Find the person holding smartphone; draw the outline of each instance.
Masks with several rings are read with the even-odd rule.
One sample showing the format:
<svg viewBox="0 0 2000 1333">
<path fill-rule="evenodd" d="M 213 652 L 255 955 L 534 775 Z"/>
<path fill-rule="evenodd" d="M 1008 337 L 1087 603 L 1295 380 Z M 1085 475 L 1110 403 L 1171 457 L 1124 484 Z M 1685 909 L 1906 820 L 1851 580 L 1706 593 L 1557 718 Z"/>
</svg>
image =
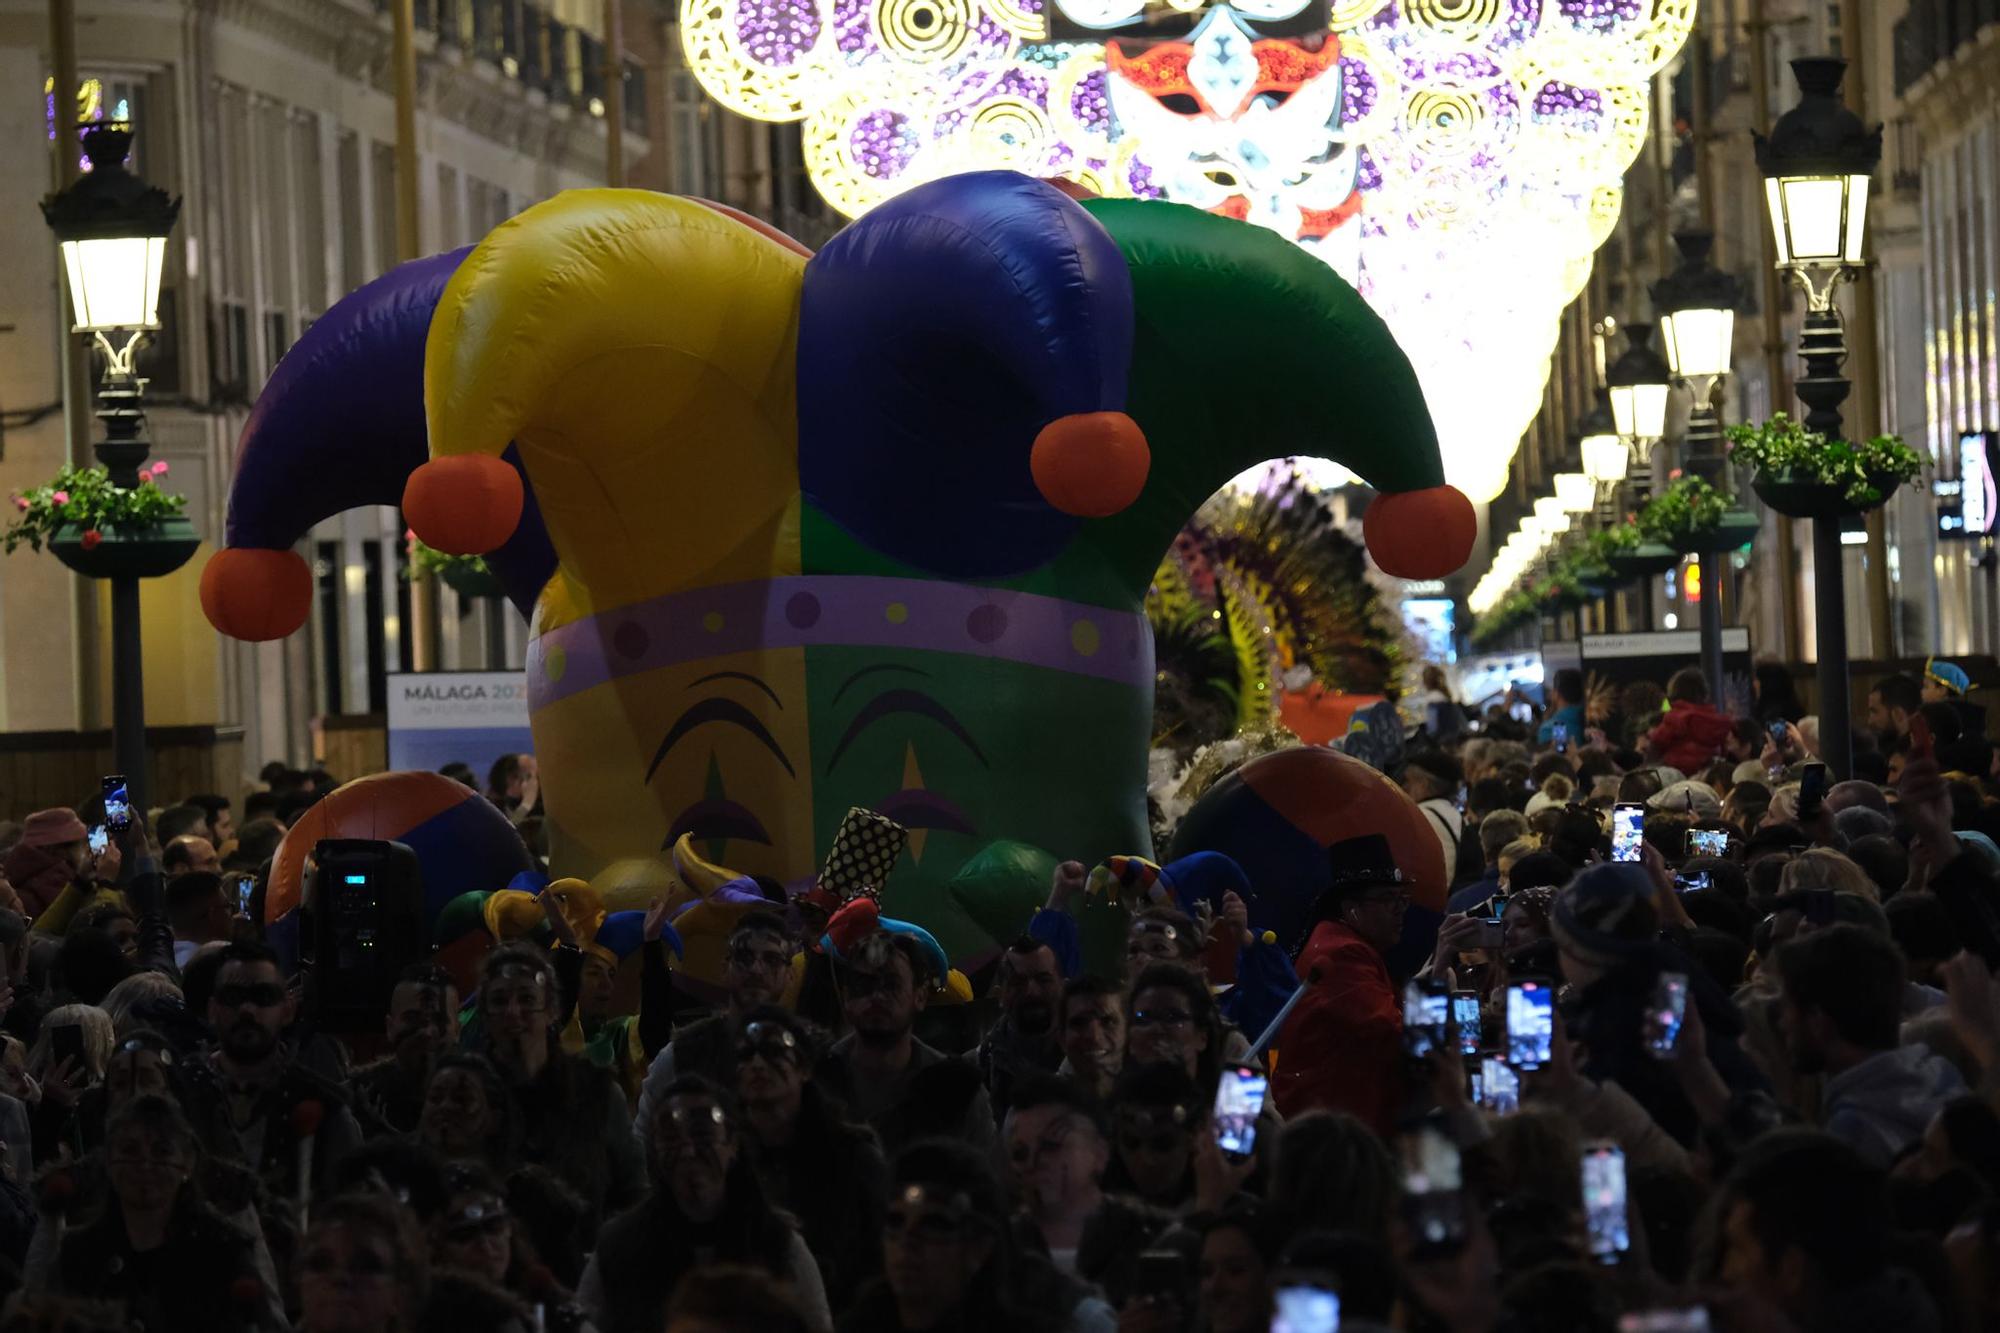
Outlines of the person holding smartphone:
<svg viewBox="0 0 2000 1333">
<path fill-rule="evenodd" d="M 1408 881 L 1395 862 L 1386 837 L 1370 834 L 1338 842 L 1329 850 L 1330 884 L 1315 907 L 1317 921 L 1296 966 L 1306 989 L 1275 1043 L 1281 1053 L 1271 1090 L 1279 1109 L 1288 1119 L 1312 1109 L 1346 1110 L 1386 1137 L 1392 1130 L 1404 1098 L 1401 1001 L 1383 959 L 1400 938 L 1409 895 Z"/>
<path fill-rule="evenodd" d="M 1687 1006 L 1700 1009 L 1710 1061 L 1732 1091 L 1768 1091 L 1767 1081 L 1737 1045 L 1744 1022 L 1732 1003 L 1698 966 L 1661 938 L 1659 901 L 1673 903 L 1672 887 L 1656 854 L 1640 865 L 1598 865 L 1578 876 L 1557 898 L 1550 917 L 1563 979 L 1571 988 L 1563 1009 L 1569 1038 L 1582 1042 L 1590 1057 L 1584 1071 L 1592 1080 L 1617 1082 L 1671 1135 L 1683 1144 L 1693 1144 L 1699 1121 L 1674 1072 L 1648 1049 L 1646 1016 L 1653 1003 L 1662 970 L 1689 976 Z"/>
</svg>

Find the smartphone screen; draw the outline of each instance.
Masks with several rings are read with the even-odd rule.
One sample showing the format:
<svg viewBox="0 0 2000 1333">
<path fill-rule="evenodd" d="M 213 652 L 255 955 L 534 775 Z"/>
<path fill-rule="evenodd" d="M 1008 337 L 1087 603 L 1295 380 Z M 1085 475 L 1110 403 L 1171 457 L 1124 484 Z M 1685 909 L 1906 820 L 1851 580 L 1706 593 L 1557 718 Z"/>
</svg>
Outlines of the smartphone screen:
<svg viewBox="0 0 2000 1333">
<path fill-rule="evenodd" d="M 1600 1142 L 1586 1146 L 1582 1165 L 1583 1199 L 1592 1256 L 1603 1262 L 1614 1262 L 1628 1250 L 1630 1244 L 1627 1218 L 1625 1161 L 1623 1151 L 1611 1142 Z"/>
<path fill-rule="evenodd" d="M 1711 889 L 1712 877 L 1709 872 L 1696 872 L 1694 873 L 1677 873 L 1674 878 L 1674 884 L 1677 892 L 1686 893 Z"/>
<path fill-rule="evenodd" d="M 1450 991 L 1436 981 L 1412 980 L 1406 988 L 1404 999 L 1404 1040 L 1408 1054 L 1416 1058 L 1425 1057 L 1444 1042 L 1450 1010 Z"/>
<path fill-rule="evenodd" d="M 84 1059 L 84 1039 L 82 1026 L 78 1024 L 61 1024 L 50 1027 L 50 1051 L 51 1067 L 69 1058 L 81 1067 Z"/>
<path fill-rule="evenodd" d="M 1442 1255 L 1458 1252 L 1468 1235 L 1459 1149 L 1436 1125 L 1427 1123 L 1401 1136 L 1400 1145 L 1404 1161 L 1404 1218 L 1414 1237 L 1417 1254 Z"/>
<path fill-rule="evenodd" d="M 1459 1029 L 1460 1050 L 1463 1055 L 1469 1056 L 1476 1055 L 1482 1047 L 1481 1012 L 1478 994 L 1471 991 L 1454 991 L 1451 996 L 1451 1014 Z"/>
<path fill-rule="evenodd" d="M 1809 822 L 1818 816 L 1827 788 L 1827 766 L 1823 763 L 1809 763 L 1802 769 L 1798 802 L 1798 811 L 1801 822 Z"/>
<path fill-rule="evenodd" d="M 251 909 L 251 899 L 255 883 L 254 875 L 240 872 L 236 878 L 236 894 L 239 913 L 248 917 Z"/>
<path fill-rule="evenodd" d="M 1550 1057 L 1552 1034 L 1552 991 L 1547 981 L 1527 980 L 1510 984 L 1507 994 L 1507 1063 L 1518 1069 L 1536 1069 L 1547 1063 Z"/>
<path fill-rule="evenodd" d="M 1781 721 L 1770 723 L 1768 728 L 1772 741 L 1781 748 L 1785 745 L 1787 738 L 1787 728 L 1785 723 Z"/>
<path fill-rule="evenodd" d="M 1224 1153 L 1239 1158 L 1251 1156 L 1256 1139 L 1257 1122 L 1262 1110 L 1268 1088 L 1268 1078 L 1263 1072 L 1246 1066 L 1237 1066 L 1224 1069 L 1216 1094 L 1213 1118 L 1217 1142 Z"/>
<path fill-rule="evenodd" d="M 89 850 L 94 854 L 102 854 L 108 849 L 109 841 L 109 835 L 105 825 L 95 825 L 88 830 L 88 842 Z"/>
<path fill-rule="evenodd" d="M 1337 1293 L 1327 1288 L 1291 1285 L 1278 1287 L 1275 1292 L 1274 1311 L 1270 1327 L 1271 1333 L 1338 1333 L 1340 1322 L 1340 1302 Z"/>
<path fill-rule="evenodd" d="M 1658 1055 L 1670 1054 L 1674 1050 L 1684 1022 L 1688 985 L 1688 975 L 1677 972 L 1661 972 L 1658 978 L 1647 1010 L 1645 1037 L 1649 1050 Z"/>
<path fill-rule="evenodd" d="M 1569 739 L 1567 723 L 1554 723 L 1551 728 L 1552 745 L 1554 752 L 1560 754 L 1566 751 Z"/>
<path fill-rule="evenodd" d="M 1700 829 L 1689 829 L 1687 833 L 1687 855 L 1694 856 L 1726 857 L 1728 853 L 1729 835 L 1728 830 Z"/>
<path fill-rule="evenodd" d="M 1639 862 L 1643 841 L 1644 806 L 1633 803 L 1622 803 L 1615 806 L 1613 813 L 1612 858 L 1615 862 Z"/>
<path fill-rule="evenodd" d="M 1511 1114 L 1519 1110 L 1520 1084 L 1518 1074 L 1505 1060 L 1495 1057 L 1487 1057 L 1481 1062 L 1481 1094 L 1476 1100 L 1482 1108 L 1499 1115 Z"/>
<path fill-rule="evenodd" d="M 131 818 L 127 780 L 124 775 L 107 775 L 102 778 L 101 787 L 105 808 L 105 825 L 112 833 L 121 833 L 130 826 Z"/>
<path fill-rule="evenodd" d="M 1705 1307 L 1694 1307 L 1689 1309 L 1643 1311 L 1622 1315 L 1618 1327 L 1620 1333 L 1711 1333 L 1712 1326 Z"/>
</svg>

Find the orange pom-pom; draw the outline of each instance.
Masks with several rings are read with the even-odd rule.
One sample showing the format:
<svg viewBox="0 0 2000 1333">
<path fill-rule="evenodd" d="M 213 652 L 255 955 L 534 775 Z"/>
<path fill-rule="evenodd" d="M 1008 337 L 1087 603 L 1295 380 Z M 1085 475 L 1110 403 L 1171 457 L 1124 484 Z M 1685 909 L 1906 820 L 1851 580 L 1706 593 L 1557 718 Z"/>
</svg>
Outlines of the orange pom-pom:
<svg viewBox="0 0 2000 1333">
<path fill-rule="evenodd" d="M 284 637 L 301 627 L 309 614 L 314 584 L 309 566 L 295 551 L 245 548 L 216 550 L 204 567 L 200 582 L 200 600 L 207 619 L 221 633 L 243 641 L 266 641 Z"/>
<path fill-rule="evenodd" d="M 432 458 L 411 475 L 404 489 L 403 510 L 412 530 L 425 543 L 447 554 L 481 555 L 500 547 L 515 532 L 526 500 L 519 473 L 500 458 L 475 453 Z"/>
<path fill-rule="evenodd" d="M 1032 475 L 1040 493 L 1057 510 L 1077 517 L 1100 518 L 1119 513 L 1135 502 L 1143 490 L 1150 468 L 1150 452 L 1144 434 L 1130 417 L 1121 412 L 1095 412 L 1062 416 L 1042 429 L 1033 444 L 1030 457 Z"/>
<path fill-rule="evenodd" d="M 1363 514 L 1364 541 L 1380 570 L 1392 576 L 1408 579 L 1440 579 L 1460 569 L 1470 556 L 1477 530 L 1477 515 L 1470 501 L 1454 487 L 1445 485 L 1415 491 L 1377 494 Z"/>
</svg>

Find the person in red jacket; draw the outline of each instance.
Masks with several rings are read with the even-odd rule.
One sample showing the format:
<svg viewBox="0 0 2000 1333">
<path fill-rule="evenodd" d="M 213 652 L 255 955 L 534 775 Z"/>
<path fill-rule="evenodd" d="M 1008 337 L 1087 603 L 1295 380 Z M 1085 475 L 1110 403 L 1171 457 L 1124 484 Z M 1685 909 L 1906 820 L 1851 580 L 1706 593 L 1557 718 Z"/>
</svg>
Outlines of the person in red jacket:
<svg viewBox="0 0 2000 1333">
<path fill-rule="evenodd" d="M 1698 668 L 1686 667 L 1675 673 L 1666 686 L 1670 709 L 1646 739 L 1655 759 L 1688 775 L 1697 774 L 1724 751 L 1732 734 L 1733 720 L 1711 706 L 1708 684 Z"/>
<path fill-rule="evenodd" d="M 1347 1111 L 1385 1137 L 1392 1132 L 1405 1100 L 1401 1007 L 1383 955 L 1399 940 L 1409 897 L 1408 879 L 1395 864 L 1386 838 L 1373 833 L 1339 842 L 1330 849 L 1331 883 L 1319 902 L 1319 920 L 1296 964 L 1305 990 L 1280 1034 L 1273 1089 L 1279 1109 L 1288 1118 L 1315 1109 Z"/>
</svg>

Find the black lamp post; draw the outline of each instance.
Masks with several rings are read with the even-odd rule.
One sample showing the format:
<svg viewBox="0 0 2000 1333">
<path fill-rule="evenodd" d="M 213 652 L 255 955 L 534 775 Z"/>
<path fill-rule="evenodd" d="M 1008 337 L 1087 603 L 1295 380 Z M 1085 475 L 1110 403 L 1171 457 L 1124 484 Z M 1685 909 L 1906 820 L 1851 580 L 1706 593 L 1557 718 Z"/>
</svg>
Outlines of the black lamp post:
<svg viewBox="0 0 2000 1333">
<path fill-rule="evenodd" d="M 66 189 L 42 201 L 44 218 L 59 242 L 77 332 L 92 334 L 106 361 L 97 407 L 105 435 L 93 448 L 115 486 L 134 489 L 150 449 L 140 406 L 145 382 L 134 375 L 133 355 L 144 334 L 158 328 L 157 308 L 167 241 L 181 202 L 132 175 L 124 166 L 132 138 L 128 124 L 98 121 L 82 128 L 82 149 L 91 167 Z M 135 810 L 146 809 L 146 762 L 139 578 L 171 572 L 194 553 L 192 528 L 179 535 L 134 534 L 129 540 L 109 541 L 88 560 L 57 550 L 71 568 L 111 581 L 113 633 L 114 752 Z"/>
<path fill-rule="evenodd" d="M 1683 471 L 1713 484 L 1720 480 L 1725 465 L 1720 418 L 1712 404 L 1714 385 L 1731 370 L 1735 311 L 1742 298 L 1741 283 L 1709 261 L 1713 234 L 1697 230 L 1674 235 L 1682 256 L 1680 266 L 1651 286 L 1651 295 L 1659 315 L 1670 371 L 1689 386 L 1693 401 L 1683 449 Z M 1704 553 L 1699 610 L 1703 672 L 1719 699 L 1724 685 L 1719 566 L 1724 556 L 1720 545 Z"/>
<path fill-rule="evenodd" d="M 1803 93 L 1799 104 L 1777 120 L 1768 139 L 1756 135 L 1756 159 L 1764 178 L 1779 268 L 1797 280 L 1809 300 L 1798 347 L 1807 372 L 1795 382 L 1797 395 L 1807 408 L 1804 425 L 1833 441 L 1844 437 L 1840 409 L 1852 386 L 1841 372 L 1847 355 L 1842 317 L 1832 298 L 1837 285 L 1853 279 L 1863 266 L 1869 182 L 1881 156 L 1882 128 L 1870 131 L 1839 96 L 1846 61 L 1828 56 L 1794 60 L 1791 67 Z M 1841 525 L 1838 515 L 1813 518 L 1821 755 L 1837 780 L 1851 775 L 1852 749 Z"/>
</svg>

